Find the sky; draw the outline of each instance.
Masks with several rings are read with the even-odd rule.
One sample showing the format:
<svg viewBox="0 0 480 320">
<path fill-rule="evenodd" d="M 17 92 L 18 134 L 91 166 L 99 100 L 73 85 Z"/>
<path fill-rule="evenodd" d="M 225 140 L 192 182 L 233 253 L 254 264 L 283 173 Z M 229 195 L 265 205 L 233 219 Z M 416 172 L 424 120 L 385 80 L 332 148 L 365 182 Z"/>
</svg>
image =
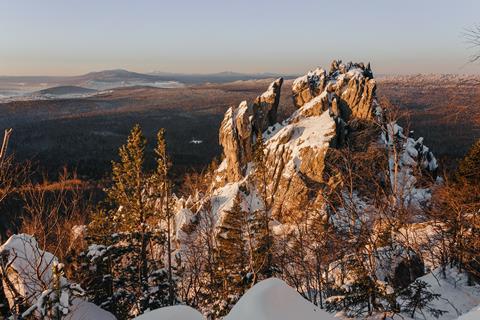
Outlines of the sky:
<svg viewBox="0 0 480 320">
<path fill-rule="evenodd" d="M 189 73 L 205 73 L 231 71 L 248 73 L 271 72 L 299 74 L 318 66 L 328 67 L 332 59 L 370 62 L 375 73 L 480 73 L 480 63 L 468 63 L 470 57 L 475 51 L 469 47 L 463 35 L 464 30 L 480 24 L 480 0 L 342 0 L 294 0 L 169 0 L 0 0 L 0 75 L 72 75 L 101 70 L 121 68 L 139 72 L 159 71 Z"/>
</svg>

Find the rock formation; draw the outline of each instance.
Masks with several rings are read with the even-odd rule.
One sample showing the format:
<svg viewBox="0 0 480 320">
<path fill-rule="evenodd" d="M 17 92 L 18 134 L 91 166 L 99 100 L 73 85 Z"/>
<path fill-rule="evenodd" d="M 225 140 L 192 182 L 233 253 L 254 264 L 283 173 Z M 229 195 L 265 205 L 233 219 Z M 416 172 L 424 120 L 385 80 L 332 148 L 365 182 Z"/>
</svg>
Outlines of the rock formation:
<svg viewBox="0 0 480 320">
<path fill-rule="evenodd" d="M 243 101 L 237 106 L 229 108 L 221 124 L 219 135 L 224 154 L 223 162 L 209 177 L 211 184 L 204 194 L 194 193 L 190 198 L 178 200 L 175 221 L 176 258 L 189 257 L 189 250 L 203 250 L 204 245 L 220 254 L 222 262 L 233 261 L 219 268 L 237 276 L 232 282 L 256 281 L 257 277 L 269 277 L 274 263 L 269 253 L 273 249 L 280 261 L 285 247 L 293 251 L 302 246 L 298 243 L 303 231 L 313 226 L 312 219 L 323 226 L 313 231 L 312 237 L 347 237 L 339 255 L 332 253 L 327 281 L 342 289 L 345 284 L 359 280 L 355 262 L 365 260 L 364 267 L 382 283 L 402 287 L 424 273 L 424 258 L 408 243 L 403 243 L 404 236 L 398 231 L 395 216 L 409 211 L 407 224 L 422 221 L 425 217 L 418 208 L 429 202 L 433 180 L 423 178 L 424 173 L 433 174 L 437 168 L 436 159 L 420 138 L 416 140 L 404 134 L 402 129 L 376 99 L 376 84 L 369 65 L 333 61 L 329 72 L 318 68 L 292 82 L 292 95 L 296 110 L 285 120 L 278 124 L 277 117 L 282 79 L 275 80 L 266 91 L 251 102 Z M 323 224 L 327 225 L 330 233 L 324 234 Z M 330 247 L 318 241 L 314 246 Z M 283 266 L 288 273 L 289 264 Z"/>
<path fill-rule="evenodd" d="M 325 91 L 328 93 L 328 98 L 335 116 L 340 116 L 343 120 L 348 121 L 351 116 L 363 119 L 372 119 L 373 115 L 373 101 L 375 97 L 376 84 L 369 63 L 366 68 L 362 63 L 356 64 L 350 63 L 346 65 L 341 64 L 341 61 L 333 61 L 328 75 L 325 70 L 317 68 L 306 75 L 295 80 L 292 87 L 293 97 L 295 106 L 299 108 L 321 94 Z"/>
<path fill-rule="evenodd" d="M 246 164 L 252 160 L 253 151 L 252 146 L 256 135 L 263 132 L 270 126 L 274 125 L 277 121 L 277 111 L 279 103 L 281 87 L 284 79 L 280 78 L 271 83 L 271 84 L 266 92 L 256 98 L 253 103 L 249 105 L 246 101 L 241 102 L 238 107 L 230 107 L 227 111 L 221 124 L 219 136 L 219 141 L 223 148 L 224 152 L 224 156 L 228 170 L 226 174 L 227 181 L 235 181 L 240 179 L 245 174 Z"/>
<path fill-rule="evenodd" d="M 417 185 L 417 167 L 433 173 L 437 167 L 436 160 L 421 139 L 417 140 L 403 135 L 401 127 L 394 123 L 387 123 L 385 113 L 376 100 L 376 83 L 369 65 L 358 63 L 343 64 L 339 61 L 334 61 L 328 73 L 322 69 L 318 68 L 294 80 L 292 86 L 292 96 L 297 110 L 287 119 L 281 123 L 277 122 L 277 112 L 283 79 L 276 79 L 266 91 L 250 103 L 243 101 L 239 105 L 228 109 L 220 127 L 219 138 L 225 158 L 215 173 L 209 193 L 196 201 L 196 205 L 182 205 L 182 223 L 186 224 L 196 216 L 198 212 L 210 211 L 217 225 L 221 225 L 231 211 L 235 199 L 240 200 L 242 210 L 250 213 L 263 208 L 268 210 L 274 220 L 280 224 L 287 224 L 299 213 L 304 212 L 306 203 L 323 203 L 325 186 L 332 183 L 324 172 L 326 166 L 335 167 L 336 163 L 325 163 L 328 150 L 342 149 L 356 143 L 360 135 L 363 145 L 381 145 L 387 158 L 392 159 L 392 149 L 399 154 L 399 167 L 394 170 L 403 178 L 391 180 L 410 193 L 405 198 L 414 203 L 421 203 L 429 199 L 429 190 Z M 267 200 L 260 197 L 251 172 L 255 170 L 253 161 L 256 139 L 259 134 L 263 136 L 265 165 L 267 169 Z M 366 128 L 370 128 L 371 135 L 362 135 Z"/>
<path fill-rule="evenodd" d="M 352 119 L 373 120 L 376 115 L 375 89 L 376 84 L 369 66 L 350 63 L 345 65 L 338 61 L 334 61 L 329 72 L 318 68 L 293 81 L 292 92 L 294 103 L 298 110 L 282 124 L 275 123 L 283 79 L 277 79 L 271 84 L 266 92 L 259 96 L 250 104 L 243 100 L 238 107 L 231 107 L 226 113 L 220 128 L 220 142 L 224 151 L 224 161 L 218 173 L 220 184 L 237 182 L 246 177 L 248 165 L 252 160 L 256 134 L 263 133 L 266 147 L 265 159 L 268 163 L 269 191 L 273 215 L 279 217 L 281 212 L 293 212 L 310 197 L 316 196 L 316 192 L 312 193 L 312 186 L 324 183 L 322 178 L 325 153 L 329 147 L 340 147 L 344 144 L 348 134 L 348 122 Z"/>
</svg>

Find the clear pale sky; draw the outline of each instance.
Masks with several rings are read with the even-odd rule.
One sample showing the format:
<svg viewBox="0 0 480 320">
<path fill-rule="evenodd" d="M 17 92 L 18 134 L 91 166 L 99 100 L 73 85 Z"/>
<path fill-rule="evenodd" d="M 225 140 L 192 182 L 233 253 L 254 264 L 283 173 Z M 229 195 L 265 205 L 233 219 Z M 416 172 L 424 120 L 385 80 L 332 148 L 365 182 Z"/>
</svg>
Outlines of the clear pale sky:
<svg viewBox="0 0 480 320">
<path fill-rule="evenodd" d="M 376 73 L 480 73 L 480 64 L 466 64 L 472 52 L 462 36 L 464 29 L 480 23 L 480 0 L 342 0 L 298 0 L 292 1 L 276 0 L 170 0 L 0 0 L 0 75 L 56 75 L 79 74 L 95 70 L 122 68 L 138 72 L 159 71 L 193 73 L 203 73 L 223 71 L 301 73 L 318 65 L 327 67 L 333 58 L 358 61 L 370 61 Z"/>
</svg>

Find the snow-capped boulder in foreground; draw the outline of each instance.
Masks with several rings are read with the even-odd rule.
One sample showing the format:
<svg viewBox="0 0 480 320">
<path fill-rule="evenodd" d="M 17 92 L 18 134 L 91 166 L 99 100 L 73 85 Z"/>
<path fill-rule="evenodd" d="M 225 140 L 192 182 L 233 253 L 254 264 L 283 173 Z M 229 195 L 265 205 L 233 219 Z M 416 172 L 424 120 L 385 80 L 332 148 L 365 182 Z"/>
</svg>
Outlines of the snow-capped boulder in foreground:
<svg viewBox="0 0 480 320">
<path fill-rule="evenodd" d="M 194 309 L 190 307 L 182 305 L 177 305 L 179 306 L 174 306 L 162 308 L 148 312 L 135 318 L 134 320 L 202 320 L 204 319 L 201 313 Z"/>
<path fill-rule="evenodd" d="M 72 304 L 71 311 L 65 318 L 65 320 L 116 320 L 115 316 L 111 313 L 105 310 L 90 302 L 80 299 L 74 299 Z"/>
<path fill-rule="evenodd" d="M 15 291 L 28 302 L 32 310 L 38 311 L 44 308 L 41 300 L 45 298 L 45 294 L 51 290 L 53 279 L 53 274 L 52 269 L 58 262 L 57 257 L 51 253 L 41 249 L 33 236 L 26 234 L 18 234 L 10 237 L 0 248 L 0 255 L 6 259 L 5 264 L 7 267 L 4 274 L 0 275 L 3 281 L 3 286 L 6 297 L 10 306 L 14 306 Z M 65 307 L 70 311 L 66 314 L 65 319 L 70 320 L 93 319 L 98 320 L 114 320 L 115 318 L 112 314 L 102 309 L 96 305 L 80 298 L 68 297 L 68 291 L 62 291 L 61 307 Z M 62 277 L 61 283 L 68 284 L 68 280 Z M 67 306 L 70 299 L 71 305 Z"/>
<path fill-rule="evenodd" d="M 260 282 L 248 291 L 245 294 L 237 303 L 225 318 L 225 320 L 243 320 L 247 319 L 264 320 L 334 320 L 333 316 L 308 301 L 299 295 L 296 291 L 281 280 L 276 278 L 271 278 Z"/>
<path fill-rule="evenodd" d="M 284 282 L 276 278 L 271 278 L 260 282 L 246 292 L 224 319 L 229 320 L 315 320 L 334 320 L 334 317 L 306 300 Z M 137 320 L 201 320 L 205 318 L 196 310 L 186 306 L 174 306 L 159 309 L 146 313 L 134 319 Z"/>
</svg>

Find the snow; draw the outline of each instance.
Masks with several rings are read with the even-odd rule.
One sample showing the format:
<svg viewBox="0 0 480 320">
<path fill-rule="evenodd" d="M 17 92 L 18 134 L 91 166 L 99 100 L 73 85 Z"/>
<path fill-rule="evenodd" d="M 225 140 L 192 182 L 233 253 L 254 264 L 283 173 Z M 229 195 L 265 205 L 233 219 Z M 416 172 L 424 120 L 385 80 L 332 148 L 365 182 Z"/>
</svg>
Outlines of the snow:
<svg viewBox="0 0 480 320">
<path fill-rule="evenodd" d="M 442 241 L 441 237 L 442 229 L 446 229 L 442 223 L 429 221 L 428 222 L 408 224 L 398 230 L 398 234 L 396 236 L 398 242 L 401 243 L 406 240 L 416 252 L 420 254 L 427 270 L 433 270 L 441 264 L 442 250 L 444 250 L 443 246 L 448 245 L 448 240 L 447 243 Z"/>
<path fill-rule="evenodd" d="M 280 145 L 289 149 L 291 153 L 290 161 L 286 165 L 286 170 L 284 171 L 284 175 L 291 175 L 295 171 L 299 171 L 301 164 L 301 150 L 309 147 L 319 149 L 318 152 L 326 152 L 329 145 L 330 141 L 335 133 L 335 122 L 330 116 L 328 110 L 323 112 L 320 116 L 314 116 L 301 119 L 297 122 L 289 124 L 278 131 L 267 141 L 266 149 L 271 150 L 278 147 Z M 302 109 L 311 106 L 308 102 Z M 279 142 L 287 140 L 287 142 L 283 144 Z"/>
<path fill-rule="evenodd" d="M 280 79 L 276 79 L 275 81 L 270 84 L 267 90 L 261 96 L 261 98 L 266 99 L 270 99 L 274 94 L 274 87 Z"/>
<path fill-rule="evenodd" d="M 116 319 L 114 315 L 102 309 L 96 305 L 90 302 L 85 301 L 77 298 L 73 300 L 72 304 L 71 311 L 65 318 L 67 320 L 110 320 L 114 320 Z"/>
<path fill-rule="evenodd" d="M 264 320 L 290 320 L 294 319 L 311 320 L 333 320 L 334 317 L 303 298 L 296 291 L 281 280 L 276 278 L 271 278 L 258 283 L 245 294 L 237 303 L 230 312 L 224 319 L 227 320 L 243 320 L 247 319 Z"/>
<path fill-rule="evenodd" d="M 391 122 L 386 125 L 386 129 L 382 133 L 380 138 L 388 150 L 389 155 L 390 178 L 393 189 L 398 191 L 398 200 L 402 199 L 406 206 L 410 205 L 414 208 L 419 208 L 431 199 L 431 189 L 417 188 L 417 179 L 414 173 L 418 168 L 428 169 L 431 172 L 435 172 L 438 167 L 436 159 L 427 147 L 423 145 L 423 137 L 416 140 L 404 135 L 404 129 L 395 122 Z"/>
<path fill-rule="evenodd" d="M 480 308 L 475 308 L 475 309 L 471 311 L 466 314 L 465 314 L 458 318 L 458 320 L 479 320 L 480 318 Z"/>
<path fill-rule="evenodd" d="M 232 209 L 234 204 L 235 198 L 239 190 L 239 183 L 228 183 L 223 187 L 216 190 L 213 195 L 211 199 L 211 208 L 213 215 L 215 221 L 219 221 L 220 225 L 222 222 L 224 213 Z M 217 222 L 214 223 L 217 224 Z"/>
<path fill-rule="evenodd" d="M 106 253 L 108 248 L 105 246 L 103 245 L 93 244 L 88 247 L 87 257 L 90 258 L 91 261 L 95 261 L 98 257 L 99 258 L 103 257 L 105 253 Z"/>
<path fill-rule="evenodd" d="M 457 319 L 461 315 L 480 305 L 480 285 L 468 286 L 467 281 L 467 276 L 454 268 L 446 268 L 446 278 L 443 278 L 440 267 L 432 272 L 418 279 L 427 282 L 431 286 L 429 289 L 431 292 L 441 294 L 441 298 L 431 303 L 435 308 L 447 311 L 448 312 L 438 318 L 440 320 L 450 320 Z M 476 312 L 472 312 L 469 316 L 460 317 L 459 320 L 471 319 L 480 320 L 480 311 L 476 309 Z M 416 318 L 419 319 L 432 320 L 437 319 L 427 313 L 424 316 L 419 314 Z"/>
<path fill-rule="evenodd" d="M 58 259 L 52 254 L 39 248 L 39 245 L 33 236 L 26 234 L 18 234 L 10 237 L 0 248 L 0 253 L 8 253 L 8 263 L 7 275 L 14 285 L 16 290 L 24 297 L 29 297 L 28 301 L 32 304 L 30 310 L 31 312 L 35 310 L 42 312 L 42 300 L 47 298 L 52 291 L 49 287 L 53 278 L 52 267 L 58 263 Z M 105 320 L 116 319 L 113 315 L 97 306 L 91 303 L 78 298 L 74 298 L 66 319 L 73 320 L 93 319 L 100 320 Z M 67 314 L 69 297 L 66 292 L 62 292 L 60 299 L 60 306 L 63 306 L 62 312 Z M 9 290 L 5 291 L 10 304 L 12 303 L 12 297 Z M 61 281 L 62 285 L 68 283 L 68 280 L 62 277 Z M 61 268 L 61 263 L 57 265 Z"/>
<path fill-rule="evenodd" d="M 294 91 L 298 91 L 299 89 L 303 84 L 308 82 L 308 75 L 304 75 L 304 76 L 299 77 L 294 80 L 292 86 L 292 90 Z"/>
<path fill-rule="evenodd" d="M 40 249 L 37 242 L 34 237 L 26 234 L 12 235 L 0 248 L 0 252 L 8 252 L 8 259 L 9 269 L 16 273 L 16 288 L 21 295 L 30 297 L 43 292 L 45 288 L 45 284 L 50 282 L 52 278 L 52 268 L 53 264 L 58 262 L 57 258 L 52 254 L 44 251 Z M 7 297 L 10 301 L 13 298 L 9 296 L 7 289 Z"/>
<path fill-rule="evenodd" d="M 85 225 L 74 225 L 72 228 L 72 235 L 73 239 L 77 240 L 78 239 L 83 239 L 86 234 L 87 230 L 87 226 Z"/>
<path fill-rule="evenodd" d="M 182 305 L 173 306 L 157 309 L 153 311 L 148 312 L 137 317 L 133 320 L 202 320 L 204 319 L 201 313 L 194 309 L 190 307 Z"/>
<path fill-rule="evenodd" d="M 352 68 L 348 70 L 347 74 L 349 78 L 358 78 L 363 77 L 364 71 L 360 68 Z"/>
</svg>

